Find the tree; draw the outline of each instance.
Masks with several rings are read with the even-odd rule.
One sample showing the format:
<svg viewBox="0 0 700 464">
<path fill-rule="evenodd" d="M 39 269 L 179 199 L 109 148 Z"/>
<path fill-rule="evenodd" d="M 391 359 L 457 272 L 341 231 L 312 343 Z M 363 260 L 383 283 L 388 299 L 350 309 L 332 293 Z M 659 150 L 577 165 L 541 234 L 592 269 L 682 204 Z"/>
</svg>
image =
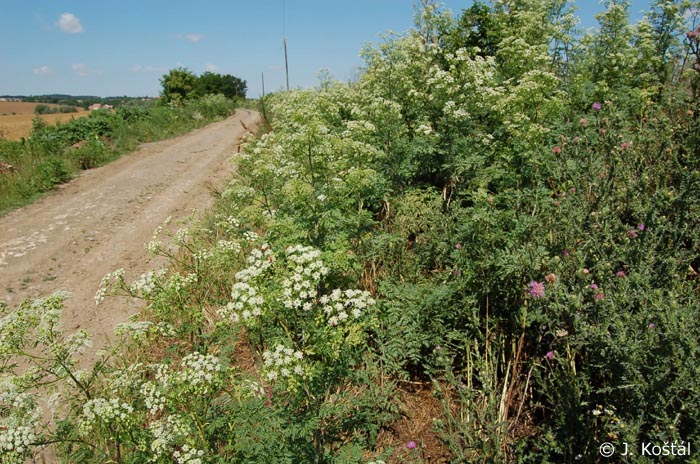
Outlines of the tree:
<svg viewBox="0 0 700 464">
<path fill-rule="evenodd" d="M 162 86 L 161 95 L 166 102 L 171 102 L 179 105 L 185 100 L 193 96 L 197 81 L 197 77 L 186 68 L 179 67 L 174 69 L 170 70 L 168 74 L 163 75 L 160 81 Z"/>
<path fill-rule="evenodd" d="M 237 98 L 235 97 L 245 98 L 247 87 L 246 82 L 237 77 L 228 74 L 223 75 L 207 71 L 197 78 L 195 94 L 198 96 L 202 96 L 210 94 L 221 94 L 228 98 Z"/>
</svg>

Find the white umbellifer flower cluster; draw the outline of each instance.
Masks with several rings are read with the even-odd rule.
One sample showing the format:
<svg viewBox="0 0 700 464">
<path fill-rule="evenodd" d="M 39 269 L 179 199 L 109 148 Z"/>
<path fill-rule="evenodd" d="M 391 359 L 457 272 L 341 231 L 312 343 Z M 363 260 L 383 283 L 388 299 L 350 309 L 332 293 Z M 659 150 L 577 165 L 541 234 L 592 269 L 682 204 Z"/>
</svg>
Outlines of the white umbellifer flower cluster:
<svg viewBox="0 0 700 464">
<path fill-rule="evenodd" d="M 235 323 L 242 319 L 245 322 L 255 317 L 259 317 L 262 313 L 262 306 L 264 302 L 263 298 L 258 293 L 255 287 L 251 286 L 246 282 L 237 282 L 233 287 L 231 296 L 233 301 L 228 303 L 225 307 L 219 308 L 218 313 L 223 319 L 231 321 Z"/>
<path fill-rule="evenodd" d="M 170 383 L 169 366 L 163 363 L 156 363 L 149 366 L 155 373 L 155 378 L 163 387 L 167 387 Z"/>
<path fill-rule="evenodd" d="M 110 376 L 108 384 L 109 388 L 112 392 L 125 391 L 131 390 L 134 385 L 139 385 L 140 383 L 139 378 L 144 367 L 143 363 L 136 363 L 129 366 L 125 369 L 120 369 Z"/>
<path fill-rule="evenodd" d="M 192 255 L 199 261 L 208 261 L 218 256 L 236 254 L 240 252 L 241 246 L 239 242 L 235 241 L 219 240 L 214 248 L 199 250 Z"/>
<path fill-rule="evenodd" d="M 16 387 L 9 378 L 3 378 L 0 393 L 0 404 L 3 408 L 8 407 L 10 412 L 9 416 L 0 418 L 0 462 L 16 464 L 23 464 L 31 451 L 30 447 L 37 438 L 35 432 L 41 416 L 41 409 L 35 406 L 33 397 L 27 393 L 17 393 Z"/>
<path fill-rule="evenodd" d="M 262 356 L 264 363 L 264 369 L 266 373 L 266 377 L 268 381 L 274 381 L 278 379 L 285 379 L 291 377 L 292 375 L 301 376 L 305 373 L 302 363 L 304 356 L 301 351 L 296 351 L 281 344 L 278 344 L 274 351 L 265 351 Z"/>
<path fill-rule="evenodd" d="M 320 251 L 308 246 L 298 245 L 286 249 L 288 259 L 294 266 L 293 273 L 290 277 L 283 280 L 283 298 L 282 302 L 286 308 L 292 308 L 301 309 L 308 311 L 312 309 L 313 305 L 311 300 L 317 296 L 317 288 L 322 276 L 324 276 L 328 273 L 328 269 L 320 258 Z"/>
<path fill-rule="evenodd" d="M 274 256 L 268 244 L 264 244 L 259 248 L 252 249 L 247 259 L 247 263 L 251 266 L 236 273 L 235 277 L 240 282 L 247 282 L 254 278 L 259 276 L 274 263 Z"/>
<path fill-rule="evenodd" d="M 185 243 L 186 239 L 190 236 L 190 232 L 188 228 L 184 227 L 183 228 L 179 228 L 176 232 L 174 236 L 174 243 L 178 245 Z"/>
<path fill-rule="evenodd" d="M 161 225 L 160 225 L 154 230 L 151 241 L 145 245 L 149 253 L 155 255 L 163 250 L 163 244 L 160 239 L 160 236 L 163 231 L 164 226 L 166 227 L 170 225 L 172 221 L 172 216 L 168 216 Z"/>
<path fill-rule="evenodd" d="M 143 273 L 137 281 L 133 282 L 130 287 L 130 291 L 135 294 L 139 294 L 143 296 L 149 296 L 156 288 L 158 279 L 163 277 L 167 272 L 166 268 L 156 271 L 150 271 Z"/>
<path fill-rule="evenodd" d="M 147 250 L 150 254 L 155 255 L 162 249 L 162 242 L 159 240 L 154 240 L 156 239 L 149 241 L 146 245 Z"/>
<path fill-rule="evenodd" d="M 124 271 L 123 267 L 105 275 L 102 279 L 99 287 L 94 297 L 96 305 L 98 305 L 104 301 L 105 297 L 110 286 L 112 282 L 118 282 L 123 280 Z"/>
<path fill-rule="evenodd" d="M 240 227 L 240 222 L 233 216 L 229 216 L 216 222 L 216 225 L 225 229 L 229 233 L 234 231 Z"/>
<path fill-rule="evenodd" d="M 362 317 L 367 308 L 374 305 L 375 301 L 367 291 L 349 289 L 344 291 L 336 288 L 331 294 L 322 296 L 318 301 L 323 305 L 322 310 L 327 315 L 329 326 L 336 326 L 350 320 L 356 320 Z"/>
<path fill-rule="evenodd" d="M 138 338 L 148 333 L 148 332 L 154 324 L 150 321 L 129 321 L 131 322 L 121 323 L 116 326 L 114 330 L 115 335 L 118 336 L 129 335 L 135 338 Z"/>
<path fill-rule="evenodd" d="M 154 437 L 150 447 L 153 454 L 151 461 L 156 462 L 162 457 L 170 453 L 174 445 L 177 441 L 187 437 L 190 433 L 190 429 L 181 417 L 173 414 L 162 419 L 151 422 L 149 428 Z"/>
<path fill-rule="evenodd" d="M 210 387 L 219 379 L 222 368 L 218 358 L 212 355 L 205 355 L 198 352 L 194 352 L 181 359 L 181 370 L 173 374 L 177 381 L 202 393 L 207 393 Z"/>
<path fill-rule="evenodd" d="M 274 219 L 276 216 L 277 211 L 274 209 L 266 209 L 262 211 L 262 214 L 265 219 L 270 220 Z"/>
<path fill-rule="evenodd" d="M 155 383 L 147 381 L 141 385 L 140 392 L 144 398 L 145 405 L 148 408 L 149 414 L 154 415 L 158 413 L 164 409 L 166 400 L 158 386 Z"/>
<path fill-rule="evenodd" d="M 425 124 L 420 124 L 415 130 L 415 132 L 420 133 L 418 134 L 429 135 L 433 133 L 432 129 L 429 125 Z"/>
<path fill-rule="evenodd" d="M 193 253 L 193 257 L 199 261 L 207 261 L 214 257 L 215 253 L 214 249 L 203 249 Z"/>
<path fill-rule="evenodd" d="M 176 335 L 176 331 L 170 323 L 162 322 L 155 324 L 150 321 L 143 321 L 131 320 L 133 321 L 118 324 L 114 330 L 115 335 L 119 337 L 125 336 L 129 336 L 134 339 L 142 338 L 150 332 L 157 334 L 163 337 L 172 337 Z"/>
<path fill-rule="evenodd" d="M 33 427 L 24 425 L 19 426 L 3 426 L 0 432 L 0 461 L 4 463 L 15 463 L 22 464 L 30 450 L 29 446 L 37 439 Z"/>
<path fill-rule="evenodd" d="M 204 451 L 193 448 L 186 444 L 182 446 L 182 451 L 176 451 L 172 454 L 178 464 L 202 464 L 202 459 L 201 459 L 204 455 Z"/>
<path fill-rule="evenodd" d="M 254 397 L 259 399 L 263 398 L 265 394 L 265 390 L 259 383 L 248 379 L 246 379 L 241 382 L 241 386 L 243 393 L 244 397 Z"/>
<path fill-rule="evenodd" d="M 216 248 L 221 251 L 225 253 L 237 253 L 241 251 L 241 246 L 239 242 L 235 241 L 219 240 L 217 243 Z"/>
<path fill-rule="evenodd" d="M 243 235 L 243 239 L 246 241 L 250 242 L 254 242 L 258 240 L 259 236 L 256 232 L 252 231 L 245 231 Z"/>
<path fill-rule="evenodd" d="M 86 348 L 92 347 L 92 339 L 90 335 L 86 330 L 80 330 L 66 337 L 66 347 L 70 353 L 79 354 L 83 354 Z"/>
<path fill-rule="evenodd" d="M 183 276 L 178 273 L 174 273 L 170 278 L 166 286 L 169 291 L 179 292 L 189 287 L 198 280 L 198 275 L 195 273 L 191 273 L 186 276 Z"/>
<path fill-rule="evenodd" d="M 96 398 L 88 401 L 83 407 L 83 418 L 79 426 L 79 432 L 84 436 L 90 433 L 94 425 L 98 420 L 106 423 L 126 421 L 129 415 L 133 413 L 133 407 L 123 402 L 121 404 L 117 398 L 110 399 L 100 398 Z"/>
</svg>

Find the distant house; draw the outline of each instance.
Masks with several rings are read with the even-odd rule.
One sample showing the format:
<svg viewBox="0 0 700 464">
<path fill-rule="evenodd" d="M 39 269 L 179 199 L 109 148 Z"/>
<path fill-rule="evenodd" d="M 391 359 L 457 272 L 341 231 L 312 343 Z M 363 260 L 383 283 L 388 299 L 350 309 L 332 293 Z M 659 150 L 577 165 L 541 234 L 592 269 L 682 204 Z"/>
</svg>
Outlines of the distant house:
<svg viewBox="0 0 700 464">
<path fill-rule="evenodd" d="M 96 103 L 91 105 L 88 108 L 88 110 L 93 111 L 102 109 L 106 110 L 110 110 L 113 109 L 113 105 L 112 105 Z"/>
</svg>

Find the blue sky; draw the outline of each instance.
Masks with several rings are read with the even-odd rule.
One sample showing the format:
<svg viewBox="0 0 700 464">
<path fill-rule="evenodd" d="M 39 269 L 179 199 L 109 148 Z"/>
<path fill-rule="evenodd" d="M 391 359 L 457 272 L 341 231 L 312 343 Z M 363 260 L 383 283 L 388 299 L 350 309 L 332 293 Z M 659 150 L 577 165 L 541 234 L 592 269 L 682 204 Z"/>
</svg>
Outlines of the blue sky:
<svg viewBox="0 0 700 464">
<path fill-rule="evenodd" d="M 198 74 L 207 70 L 235 75 L 248 81 L 249 96 L 258 97 L 261 89 L 261 73 L 265 74 L 266 90 L 279 90 L 284 84 L 284 62 L 282 38 L 286 31 L 289 50 L 291 87 L 307 87 L 315 85 L 318 71 L 326 67 L 337 79 L 348 80 L 362 63 L 358 53 L 364 44 L 377 41 L 380 33 L 390 30 L 402 32 L 410 28 L 413 20 L 413 0 L 227 0 L 211 0 L 204 2 L 172 0 L 2 0 L 3 25 L 0 29 L 0 40 L 4 45 L 0 50 L 0 95 L 60 93 L 107 96 L 117 95 L 156 96 L 160 91 L 159 77 L 175 66 L 185 67 Z M 582 27 L 595 26 L 594 14 L 602 9 L 598 0 L 577 0 Z M 471 4 L 473 0 L 445 0 L 444 5 L 456 14 Z M 649 0 L 633 0 L 631 11 L 634 19 L 649 5 Z"/>
</svg>

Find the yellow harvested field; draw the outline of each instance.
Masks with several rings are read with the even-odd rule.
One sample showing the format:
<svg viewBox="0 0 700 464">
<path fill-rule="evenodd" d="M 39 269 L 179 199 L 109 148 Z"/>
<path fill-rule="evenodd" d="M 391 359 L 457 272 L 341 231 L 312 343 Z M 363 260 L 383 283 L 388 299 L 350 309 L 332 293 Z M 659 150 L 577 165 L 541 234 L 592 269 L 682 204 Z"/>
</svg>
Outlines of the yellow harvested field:
<svg viewBox="0 0 700 464">
<path fill-rule="evenodd" d="M 0 132 L 0 136 L 10 140 L 18 140 L 29 135 L 32 128 L 32 120 L 34 117 L 33 109 L 34 103 L 14 102 L 0 102 Z M 63 122 L 68 121 L 72 118 L 77 118 L 89 115 L 90 110 L 82 110 L 75 113 L 53 114 L 41 115 L 42 119 L 50 124 L 54 124 L 59 121 Z M 22 104 L 28 104 L 32 105 L 31 111 L 20 115 L 18 110 L 16 115 L 8 114 L 2 115 L 5 110 L 4 105 L 9 105 L 11 104 L 15 105 Z"/>
<path fill-rule="evenodd" d="M 18 115 L 23 114 L 33 114 L 35 106 L 41 103 L 29 102 L 10 102 L 0 101 L 0 115 L 12 115 L 13 113 Z M 47 106 L 60 106 L 53 104 L 47 104 Z"/>
</svg>

